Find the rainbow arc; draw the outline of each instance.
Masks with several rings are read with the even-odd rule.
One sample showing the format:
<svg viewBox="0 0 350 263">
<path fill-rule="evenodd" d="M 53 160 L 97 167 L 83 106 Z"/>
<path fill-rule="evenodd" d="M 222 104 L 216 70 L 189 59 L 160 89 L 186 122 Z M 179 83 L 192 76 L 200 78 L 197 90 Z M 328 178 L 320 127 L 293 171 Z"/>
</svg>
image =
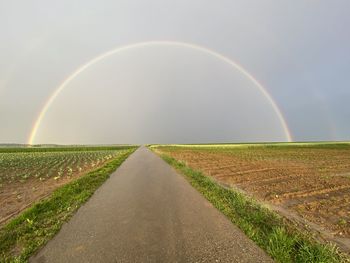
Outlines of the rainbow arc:
<svg viewBox="0 0 350 263">
<path fill-rule="evenodd" d="M 252 76 L 249 72 L 240 65 L 229 58 L 213 50 L 194 44 L 182 42 L 170 41 L 150 41 L 144 42 L 136 43 L 116 48 L 102 54 L 87 62 L 76 70 L 63 81 L 57 89 L 53 92 L 44 105 L 36 119 L 33 126 L 28 139 L 28 144 L 34 144 L 38 130 L 39 130 L 41 123 L 50 107 L 58 96 L 67 86 L 70 82 L 85 70 L 93 65 L 106 58 L 119 53 L 134 49 L 150 46 L 174 46 L 193 49 L 215 57 L 228 64 L 233 68 L 237 70 L 252 82 L 269 102 L 278 118 L 282 127 L 287 141 L 292 141 L 292 137 L 283 115 L 275 102 L 265 88 L 261 85 L 257 79 Z"/>
</svg>

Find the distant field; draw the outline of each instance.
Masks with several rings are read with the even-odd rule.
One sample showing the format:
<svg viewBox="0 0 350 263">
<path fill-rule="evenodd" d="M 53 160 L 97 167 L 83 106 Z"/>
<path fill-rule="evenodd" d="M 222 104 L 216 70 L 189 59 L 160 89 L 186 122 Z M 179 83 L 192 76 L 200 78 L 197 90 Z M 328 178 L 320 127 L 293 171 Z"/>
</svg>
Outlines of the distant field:
<svg viewBox="0 0 350 263">
<path fill-rule="evenodd" d="M 223 184 L 237 187 L 251 194 L 259 199 L 285 209 L 306 219 L 330 231 L 336 238 L 349 240 L 350 236 L 350 143 L 338 143 L 256 144 L 181 145 L 165 146 L 158 146 L 155 150 L 184 162 L 193 169 L 199 170 L 212 177 Z"/>
<path fill-rule="evenodd" d="M 128 146 L 116 147 L 85 147 L 80 146 L 78 147 L 48 147 L 50 148 L 6 147 L 0 148 L 0 224 L 2 224 L 29 206 L 34 202 L 47 196 L 60 186 L 69 182 L 92 170 L 96 169 L 102 166 L 107 162 L 114 159 L 125 152 Z"/>
</svg>

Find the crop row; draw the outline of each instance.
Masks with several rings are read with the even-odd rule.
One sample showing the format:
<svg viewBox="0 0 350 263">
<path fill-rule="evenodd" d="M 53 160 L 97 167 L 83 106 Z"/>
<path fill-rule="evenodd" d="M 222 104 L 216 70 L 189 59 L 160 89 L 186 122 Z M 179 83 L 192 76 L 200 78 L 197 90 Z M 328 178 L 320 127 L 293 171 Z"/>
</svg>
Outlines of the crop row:
<svg viewBox="0 0 350 263">
<path fill-rule="evenodd" d="M 107 161 L 115 157 L 126 150 L 108 150 L 76 151 L 52 151 L 30 152 L 10 152 L 0 154 L 0 184 L 6 182 L 11 182 L 27 180 L 29 178 L 37 178 L 40 180 L 44 180 L 51 177 L 58 179 L 63 176 L 69 176 L 99 167 L 100 166 Z"/>
</svg>

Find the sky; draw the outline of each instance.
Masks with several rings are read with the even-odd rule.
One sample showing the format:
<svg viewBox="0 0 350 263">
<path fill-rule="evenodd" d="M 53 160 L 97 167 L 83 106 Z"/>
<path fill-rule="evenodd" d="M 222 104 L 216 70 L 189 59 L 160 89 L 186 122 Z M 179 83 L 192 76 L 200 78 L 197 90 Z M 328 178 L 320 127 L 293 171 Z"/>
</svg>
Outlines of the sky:
<svg viewBox="0 0 350 263">
<path fill-rule="evenodd" d="M 87 0 L 35 1 L 0 0 L 0 143 L 28 143 L 32 137 L 32 143 L 177 143 L 267 141 L 285 141 L 289 139 L 279 116 L 281 114 L 294 141 L 350 140 L 350 30 L 349 1 L 345 0 L 287 0 L 273 0 L 211 1 L 207 0 L 91 1 Z M 43 109 L 54 92 L 77 70 L 108 51 L 150 41 L 156 44 L 142 45 L 111 54 L 85 68 L 69 81 L 48 106 L 33 137 L 33 129 Z M 263 87 L 263 92 L 247 73 Z"/>
</svg>

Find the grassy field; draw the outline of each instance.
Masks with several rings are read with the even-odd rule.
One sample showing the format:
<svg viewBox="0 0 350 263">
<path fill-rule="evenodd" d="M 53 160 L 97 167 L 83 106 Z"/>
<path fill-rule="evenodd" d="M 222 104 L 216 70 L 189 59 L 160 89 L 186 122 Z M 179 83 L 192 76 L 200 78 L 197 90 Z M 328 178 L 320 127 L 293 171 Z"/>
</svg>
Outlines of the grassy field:
<svg viewBox="0 0 350 263">
<path fill-rule="evenodd" d="M 349 176 L 350 168 L 350 143 L 307 144 L 277 144 L 209 145 L 187 145 L 155 146 L 151 147 L 172 164 L 183 166 L 190 170 L 189 174 L 200 172 L 203 176 L 229 188 L 233 188 L 245 192 L 245 196 L 252 196 L 260 202 L 270 204 L 274 207 L 281 208 L 286 211 L 289 219 L 299 217 L 310 223 L 307 227 L 307 231 L 311 231 L 315 238 L 330 239 L 337 243 L 343 250 L 348 251 L 350 223 L 350 180 Z M 316 232 L 310 225 L 319 227 Z M 270 246 L 262 245 L 268 252 Z M 314 261 L 318 262 L 329 262 L 327 261 Z M 214 202 L 218 201 L 214 197 Z M 209 196 L 218 194 L 209 194 Z"/>
<path fill-rule="evenodd" d="M 77 149 L 73 147 L 68 150 L 61 151 L 45 149 L 24 152 L 7 150 L 0 154 L 0 167 L 2 182 L 0 196 L 0 201 L 2 205 L 1 211 L 8 212 L 11 207 L 11 217 L 2 217 L 7 219 L 0 228 L 0 262 L 25 262 L 29 256 L 49 240 L 60 228 L 64 221 L 68 220 L 71 216 L 93 193 L 124 160 L 134 151 L 136 147 L 109 148 Z M 17 200 L 11 203 L 11 198 L 14 194 Z M 12 217 L 21 212 L 16 218 Z"/>
</svg>

